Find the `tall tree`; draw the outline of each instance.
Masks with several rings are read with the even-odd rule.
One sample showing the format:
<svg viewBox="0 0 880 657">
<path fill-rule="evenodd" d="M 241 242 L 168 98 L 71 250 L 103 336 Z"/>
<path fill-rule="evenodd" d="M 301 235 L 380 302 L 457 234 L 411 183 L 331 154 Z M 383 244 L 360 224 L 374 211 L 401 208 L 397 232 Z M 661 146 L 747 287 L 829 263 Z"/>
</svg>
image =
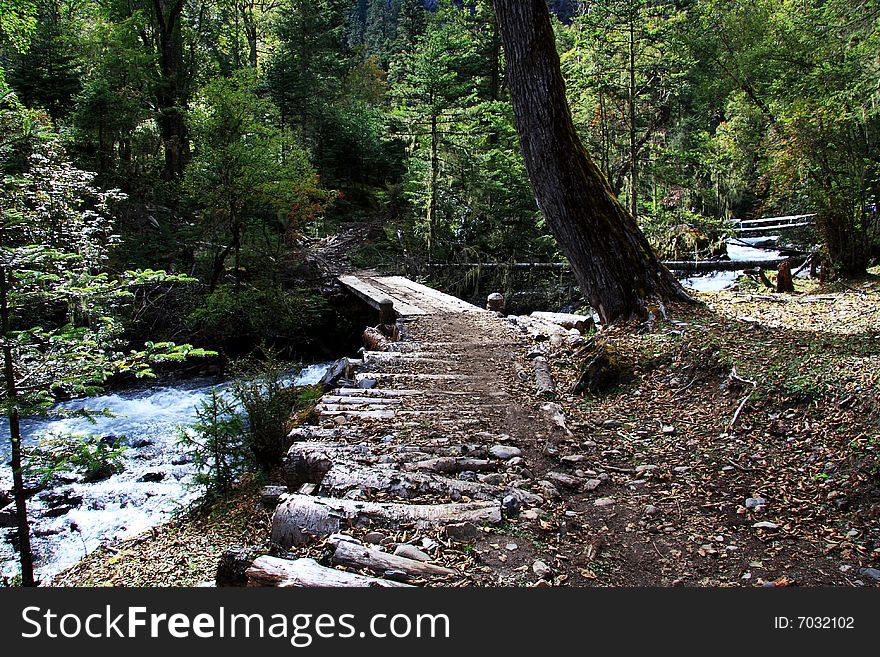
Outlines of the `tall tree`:
<svg viewBox="0 0 880 657">
<path fill-rule="evenodd" d="M 549 11 L 545 0 L 493 0 L 507 59 L 507 78 L 526 165 L 537 201 L 548 225 L 566 256 L 587 299 L 605 324 L 647 313 L 651 304 L 674 300 L 689 300 L 687 293 L 657 258 L 632 216 L 619 203 L 603 175 L 584 148 L 577 134 L 568 104 Z"/>
</svg>

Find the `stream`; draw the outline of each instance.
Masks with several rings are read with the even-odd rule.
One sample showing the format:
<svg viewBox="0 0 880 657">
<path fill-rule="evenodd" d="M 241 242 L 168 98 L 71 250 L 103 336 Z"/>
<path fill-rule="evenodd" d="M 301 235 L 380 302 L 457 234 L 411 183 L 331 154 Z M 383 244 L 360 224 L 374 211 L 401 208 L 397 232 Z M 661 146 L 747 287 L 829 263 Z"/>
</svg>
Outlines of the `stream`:
<svg viewBox="0 0 880 657">
<path fill-rule="evenodd" d="M 732 262 L 776 258 L 780 256 L 780 251 L 767 248 L 760 248 L 752 245 L 773 238 L 763 237 L 757 238 L 740 238 L 728 241 L 727 246 L 727 255 Z M 726 288 L 734 283 L 738 277 L 742 275 L 743 270 L 717 271 L 691 275 L 680 279 L 681 283 L 685 286 L 698 291 L 718 291 Z"/>
<path fill-rule="evenodd" d="M 71 477 L 69 483 L 54 486 L 31 497 L 28 503 L 36 571 L 39 578 L 45 580 L 76 563 L 103 543 L 110 543 L 134 536 L 171 518 L 172 514 L 195 501 L 201 493 L 192 484 L 194 469 L 190 456 L 176 441 L 177 428 L 195 421 L 195 409 L 214 387 L 223 391 L 230 383 L 226 380 L 200 378 L 169 386 L 157 386 L 142 390 L 122 391 L 63 403 L 58 406 L 69 411 L 82 408 L 98 411 L 109 408 L 115 417 L 96 417 L 94 424 L 81 417 L 22 418 L 23 445 L 35 445 L 42 436 L 50 434 L 113 436 L 123 439 L 128 448 L 123 454 L 125 470 L 102 481 L 83 483 Z M 0 515 L 0 574 L 9 578 L 18 572 L 17 554 L 12 545 L 14 530 L 7 515 Z M 9 430 L 5 421 L 0 421 L 0 490 L 11 490 L 11 471 L 9 465 Z M 317 384 L 330 365 L 326 363 L 306 366 L 292 382 L 298 385 Z"/>
</svg>

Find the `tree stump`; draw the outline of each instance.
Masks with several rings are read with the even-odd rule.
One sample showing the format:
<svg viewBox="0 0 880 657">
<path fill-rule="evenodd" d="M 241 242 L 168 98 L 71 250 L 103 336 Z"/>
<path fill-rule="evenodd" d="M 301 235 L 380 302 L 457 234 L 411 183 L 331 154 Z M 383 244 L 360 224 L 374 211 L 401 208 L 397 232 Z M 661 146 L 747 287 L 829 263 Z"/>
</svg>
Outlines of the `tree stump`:
<svg viewBox="0 0 880 657">
<path fill-rule="evenodd" d="M 778 267 L 778 271 L 776 283 L 776 289 L 778 293 L 793 293 L 794 291 L 793 277 L 790 262 L 786 260 L 780 263 Z"/>
<path fill-rule="evenodd" d="M 493 293 L 488 296 L 486 309 L 491 311 L 503 313 L 505 310 L 505 301 L 503 295 L 499 293 Z"/>
<path fill-rule="evenodd" d="M 584 357 L 579 378 L 572 387 L 571 394 L 588 394 L 597 395 L 607 392 L 619 384 L 629 380 L 631 373 L 628 368 L 621 363 L 618 354 L 604 342 L 590 342 L 577 354 Z"/>
</svg>

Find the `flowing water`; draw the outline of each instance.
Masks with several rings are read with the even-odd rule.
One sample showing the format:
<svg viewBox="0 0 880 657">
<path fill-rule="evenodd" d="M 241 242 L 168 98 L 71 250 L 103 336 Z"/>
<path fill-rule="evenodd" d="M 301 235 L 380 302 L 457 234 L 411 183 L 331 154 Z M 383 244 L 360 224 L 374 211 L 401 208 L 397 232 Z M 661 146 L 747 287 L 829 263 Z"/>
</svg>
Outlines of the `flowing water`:
<svg viewBox="0 0 880 657">
<path fill-rule="evenodd" d="M 24 446 L 36 444 L 42 436 L 53 434 L 111 436 L 123 439 L 128 448 L 124 453 L 125 470 L 102 481 L 91 483 L 75 481 L 39 493 L 29 499 L 29 514 L 32 519 L 32 540 L 39 577 L 50 577 L 77 562 L 104 542 L 112 542 L 136 535 L 170 518 L 173 513 L 194 501 L 200 494 L 192 485 L 194 470 L 189 454 L 177 442 L 177 428 L 195 421 L 195 409 L 213 388 L 225 391 L 229 382 L 204 378 L 172 386 L 158 386 L 143 390 L 113 393 L 59 404 L 66 411 L 84 408 L 96 411 L 110 409 L 115 417 L 96 417 L 95 425 L 81 417 L 23 419 L 22 424 Z M 14 529 L 0 529 L 0 562 L 4 577 L 18 573 L 17 555 L 10 540 Z M 8 425 L 0 420 L 0 489 L 11 490 L 11 472 L 8 465 L 9 449 Z M 293 382 L 303 385 L 318 383 L 330 364 L 317 364 L 303 369 Z"/>
<path fill-rule="evenodd" d="M 732 285 L 744 270 L 735 270 L 733 271 L 716 271 L 693 275 L 680 279 L 683 285 L 698 291 L 716 291 L 724 289 Z M 753 247 L 750 243 L 762 242 L 767 241 L 768 237 L 758 238 L 741 238 L 727 242 L 727 254 L 731 261 L 743 261 L 778 258 L 781 253 L 777 250 Z"/>
</svg>

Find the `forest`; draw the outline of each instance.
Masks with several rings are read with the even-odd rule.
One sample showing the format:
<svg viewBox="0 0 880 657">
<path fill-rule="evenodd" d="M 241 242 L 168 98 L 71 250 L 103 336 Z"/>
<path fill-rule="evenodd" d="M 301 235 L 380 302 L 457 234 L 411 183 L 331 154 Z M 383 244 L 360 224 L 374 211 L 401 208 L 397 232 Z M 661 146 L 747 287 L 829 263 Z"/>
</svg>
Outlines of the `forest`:
<svg viewBox="0 0 880 657">
<path fill-rule="evenodd" d="M 514 480 L 540 482 L 503 514 L 534 525 L 541 542 L 579 553 L 554 562 L 536 546 L 495 559 L 488 527 L 463 542 L 481 547 L 462 553 L 420 545 L 447 566 L 475 559 L 492 573 L 467 575 L 470 584 L 522 583 L 516 567 L 554 585 L 753 584 L 765 567 L 764 582 L 851 585 L 880 581 L 880 535 L 873 520 L 880 506 L 877 338 L 880 244 L 880 2 L 866 0 L 528 0 L 519 6 L 504 0 L 0 0 L 0 297 L 6 475 L 0 476 L 0 526 L 6 530 L 4 584 L 40 581 L 39 532 L 30 543 L 28 500 L 72 536 L 82 564 L 66 583 L 192 584 L 215 577 L 216 555 L 166 582 L 133 566 L 111 575 L 95 555 L 120 553 L 69 516 L 82 504 L 80 484 L 112 480 L 136 448 L 109 435 L 27 442 L 32 418 L 54 416 L 91 423 L 115 409 L 77 407 L 75 400 L 208 377 L 231 377 L 227 398 L 212 384 L 178 441 L 199 473 L 195 482 L 232 520 L 215 527 L 204 507 L 180 521 L 185 541 L 247 534 L 258 545 L 267 529 L 253 508 L 277 478 L 291 428 L 329 403 L 316 379 L 290 387 L 289 368 L 353 357 L 372 315 L 336 281 L 340 274 L 367 271 L 402 276 L 483 307 L 488 293 L 502 293 L 511 318 L 540 312 L 585 316 L 572 336 L 518 324 L 543 351 L 518 354 L 528 372 L 544 358 L 554 369 L 560 395 L 537 383 L 542 405 L 521 428 L 540 430 L 548 411 L 564 446 L 519 445 L 534 461 L 464 481 L 510 491 Z M 654 579 L 644 573 L 645 547 L 618 553 L 587 519 L 624 494 L 584 495 L 634 480 L 668 491 L 632 493 L 631 511 L 598 531 L 652 536 L 664 564 Z M 716 540 L 726 512 L 760 533 L 740 544 L 743 568 L 724 570 L 740 554 Z M 841 561 L 829 574 L 775 542 L 782 531 Z M 722 492 L 738 502 L 715 519 L 695 518 L 688 496 L 705 495 L 709 506 Z M 464 326 L 443 339 L 465 341 L 508 329 Z M 494 354 L 481 378 L 483 389 L 505 387 L 488 370 L 510 356 Z M 523 32 L 515 22 L 546 15 L 549 32 Z M 674 542 L 679 535 L 699 535 L 691 551 Z M 440 339 L 414 325 L 425 345 Z M 622 445 L 595 447 L 602 434 Z"/>
</svg>

